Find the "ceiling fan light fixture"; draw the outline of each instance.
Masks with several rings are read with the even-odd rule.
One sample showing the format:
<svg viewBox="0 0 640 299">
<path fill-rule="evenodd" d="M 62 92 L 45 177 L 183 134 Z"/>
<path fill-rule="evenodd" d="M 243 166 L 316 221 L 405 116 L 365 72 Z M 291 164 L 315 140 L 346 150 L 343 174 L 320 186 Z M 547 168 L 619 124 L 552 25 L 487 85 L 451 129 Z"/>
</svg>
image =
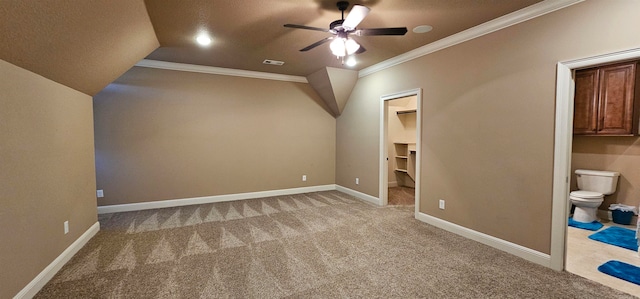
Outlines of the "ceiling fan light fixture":
<svg viewBox="0 0 640 299">
<path fill-rule="evenodd" d="M 345 56 L 355 54 L 361 54 L 367 50 L 354 40 L 349 38 L 350 34 L 361 36 L 401 36 L 407 33 L 407 27 L 371 28 L 356 28 L 370 12 L 369 8 L 358 4 L 354 5 L 345 20 L 344 14 L 349 6 L 349 1 L 338 1 L 337 6 L 341 13 L 341 19 L 331 22 L 328 29 L 303 25 L 289 24 L 284 24 L 284 27 L 290 28 L 320 31 L 332 34 L 333 36 L 327 37 L 299 50 L 299 51 L 304 52 L 308 51 L 326 43 L 330 43 L 330 48 L 333 55 L 345 62 Z"/>
<path fill-rule="evenodd" d="M 354 54 L 360 47 L 360 46 L 355 40 L 348 38 L 345 42 L 345 46 L 347 54 L 350 55 Z"/>
<path fill-rule="evenodd" d="M 344 57 L 346 54 L 346 47 L 345 42 L 343 38 L 336 38 L 330 43 L 330 47 L 331 51 L 335 56 L 340 57 Z"/>
<path fill-rule="evenodd" d="M 355 40 L 348 38 L 344 38 L 338 37 L 331 42 L 330 47 L 332 54 L 338 57 L 342 57 L 353 54 L 361 47 Z"/>
</svg>

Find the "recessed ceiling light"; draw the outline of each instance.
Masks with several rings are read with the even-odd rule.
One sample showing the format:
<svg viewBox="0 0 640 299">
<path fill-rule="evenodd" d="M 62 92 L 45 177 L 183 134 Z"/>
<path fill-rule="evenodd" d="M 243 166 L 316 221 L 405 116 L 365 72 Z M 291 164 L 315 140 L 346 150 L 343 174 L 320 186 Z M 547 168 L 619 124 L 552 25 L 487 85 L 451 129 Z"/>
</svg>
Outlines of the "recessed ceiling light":
<svg viewBox="0 0 640 299">
<path fill-rule="evenodd" d="M 434 28 L 432 26 L 426 25 L 419 25 L 421 26 L 417 26 L 411 30 L 415 33 L 425 33 L 430 31 Z"/>
<path fill-rule="evenodd" d="M 205 32 L 200 32 L 196 38 L 196 41 L 202 46 L 206 46 L 210 45 L 212 41 L 209 35 Z"/>
<path fill-rule="evenodd" d="M 357 63 L 357 62 L 354 56 L 349 56 L 345 62 L 345 63 L 347 66 L 352 67 L 356 65 Z"/>
</svg>

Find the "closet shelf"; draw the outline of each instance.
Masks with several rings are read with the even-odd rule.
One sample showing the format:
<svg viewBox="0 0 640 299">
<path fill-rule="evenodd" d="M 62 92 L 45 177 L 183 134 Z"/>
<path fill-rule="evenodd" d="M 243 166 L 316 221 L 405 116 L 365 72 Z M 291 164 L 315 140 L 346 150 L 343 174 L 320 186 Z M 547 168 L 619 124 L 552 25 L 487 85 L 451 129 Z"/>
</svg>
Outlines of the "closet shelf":
<svg viewBox="0 0 640 299">
<path fill-rule="evenodd" d="M 416 113 L 417 111 L 417 109 L 406 109 L 402 110 L 397 110 L 397 113 L 398 115 L 401 114 Z"/>
<path fill-rule="evenodd" d="M 395 148 L 394 171 L 403 177 L 405 176 L 414 181 L 415 171 L 416 142 L 406 142 L 400 141 L 398 142 L 394 142 Z"/>
</svg>

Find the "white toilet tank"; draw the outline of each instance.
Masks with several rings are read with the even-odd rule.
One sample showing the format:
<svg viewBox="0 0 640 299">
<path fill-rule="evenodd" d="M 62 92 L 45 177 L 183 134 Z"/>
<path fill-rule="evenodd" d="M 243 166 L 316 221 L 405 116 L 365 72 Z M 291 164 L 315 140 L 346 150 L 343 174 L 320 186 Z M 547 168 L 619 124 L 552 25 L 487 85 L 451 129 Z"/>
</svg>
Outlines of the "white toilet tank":
<svg viewBox="0 0 640 299">
<path fill-rule="evenodd" d="M 577 177 L 577 185 L 579 190 L 598 192 L 607 195 L 613 194 L 616 190 L 618 178 L 619 178 L 620 174 L 619 172 L 603 171 L 589 170 L 585 170 L 577 169 L 575 173 Z"/>
</svg>

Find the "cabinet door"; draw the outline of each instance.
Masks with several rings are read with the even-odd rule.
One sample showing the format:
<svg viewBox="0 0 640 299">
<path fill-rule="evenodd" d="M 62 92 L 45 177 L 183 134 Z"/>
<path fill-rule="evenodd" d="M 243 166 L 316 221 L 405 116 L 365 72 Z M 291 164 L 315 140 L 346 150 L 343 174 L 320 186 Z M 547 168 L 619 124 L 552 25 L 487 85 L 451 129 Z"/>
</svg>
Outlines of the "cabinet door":
<svg viewBox="0 0 640 299">
<path fill-rule="evenodd" d="M 599 84 L 598 69 L 587 69 L 585 70 L 576 71 L 575 76 L 575 87 L 574 110 L 573 133 L 577 135 L 591 135 L 597 132 L 598 95 L 598 88 Z"/>
<path fill-rule="evenodd" d="M 598 113 L 599 117 L 598 122 L 598 134 L 623 135 L 633 135 L 633 99 L 635 72 L 635 63 L 629 63 L 603 67 L 599 71 L 600 82 L 599 95 L 600 100 Z"/>
</svg>

